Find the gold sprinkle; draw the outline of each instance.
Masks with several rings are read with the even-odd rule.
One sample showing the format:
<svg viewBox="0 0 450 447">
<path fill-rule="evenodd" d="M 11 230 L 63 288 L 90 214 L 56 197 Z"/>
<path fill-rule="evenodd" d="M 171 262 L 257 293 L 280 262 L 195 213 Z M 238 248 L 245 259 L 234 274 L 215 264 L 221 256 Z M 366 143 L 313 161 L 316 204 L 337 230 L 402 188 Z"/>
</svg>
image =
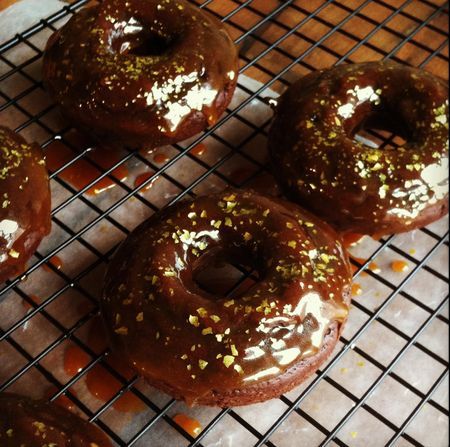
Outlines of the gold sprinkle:
<svg viewBox="0 0 450 447">
<path fill-rule="evenodd" d="M 181 357 L 182 360 L 185 360 L 189 357 L 185 354 L 183 354 Z"/>
<path fill-rule="evenodd" d="M 270 211 L 271 210 L 267 209 L 263 212 L 263 216 L 266 217 L 269 215 Z"/>
<path fill-rule="evenodd" d="M 294 249 L 297 247 L 297 242 L 295 241 L 289 241 L 288 244 L 288 246 Z"/>
<path fill-rule="evenodd" d="M 20 253 L 13 249 L 10 249 L 8 253 L 11 257 L 16 259 L 19 258 L 20 254 Z"/>
<path fill-rule="evenodd" d="M 234 363 L 235 359 L 234 357 L 229 355 L 225 355 L 223 358 L 223 362 L 226 367 L 228 368 Z"/>
<path fill-rule="evenodd" d="M 217 353 L 216 359 L 219 359 L 223 357 L 223 355 L 219 353 L 218 355 Z"/>
<path fill-rule="evenodd" d="M 223 197 L 223 200 L 228 201 L 230 202 L 235 201 L 236 197 L 236 195 L 235 194 L 231 194 L 231 195 Z"/>
<path fill-rule="evenodd" d="M 190 315 L 189 318 L 189 323 L 195 327 L 198 327 L 199 325 L 198 317 L 196 316 Z"/>
<path fill-rule="evenodd" d="M 207 218 L 207 213 L 204 209 L 200 215 L 201 218 Z"/>
<path fill-rule="evenodd" d="M 204 370 L 208 364 L 208 362 L 204 360 L 200 359 L 199 358 L 198 364 L 199 362 L 199 368 L 202 370 Z"/>
<path fill-rule="evenodd" d="M 142 322 L 144 320 L 144 316 L 143 312 L 141 312 L 137 314 L 136 319 L 137 322 Z"/>
<path fill-rule="evenodd" d="M 286 227 L 289 229 L 293 229 L 294 227 L 294 225 L 290 222 L 286 222 Z"/>
<path fill-rule="evenodd" d="M 234 366 L 234 370 L 240 374 L 241 375 L 245 374 L 243 369 L 240 365 L 236 364 Z"/>
<path fill-rule="evenodd" d="M 46 425 L 42 422 L 36 421 L 31 424 L 35 427 L 42 433 L 46 431 Z"/>
<path fill-rule="evenodd" d="M 127 335 L 128 333 L 128 328 L 124 326 L 121 327 L 116 329 L 115 328 L 115 333 L 116 333 L 120 335 Z"/>
<path fill-rule="evenodd" d="M 244 234 L 244 240 L 246 241 L 250 241 L 253 237 L 250 233 L 246 232 Z"/>
<path fill-rule="evenodd" d="M 191 212 L 188 214 L 188 218 L 193 219 L 195 219 L 197 216 L 196 212 Z"/>
<path fill-rule="evenodd" d="M 232 227 L 232 222 L 231 218 L 227 217 L 225 219 L 225 226 Z"/>
<path fill-rule="evenodd" d="M 227 308 L 232 306 L 232 304 L 233 306 L 235 302 L 232 298 L 232 300 L 227 301 L 223 304 L 225 308 L 226 307 Z"/>
<path fill-rule="evenodd" d="M 218 342 L 222 342 L 224 335 L 222 334 L 216 334 L 215 336 Z"/>
<path fill-rule="evenodd" d="M 204 318 L 208 316 L 208 314 L 207 310 L 203 308 L 199 308 L 198 310 L 197 308 L 197 313 L 198 313 L 200 317 Z"/>
<path fill-rule="evenodd" d="M 216 323 L 217 323 L 222 319 L 219 316 L 215 315 L 211 315 L 210 318 Z"/>
<path fill-rule="evenodd" d="M 202 330 L 202 335 L 209 335 L 213 333 L 213 331 L 211 327 L 209 327 Z"/>
<path fill-rule="evenodd" d="M 12 430 L 11 428 L 7 430 L 6 433 L 9 438 L 11 438 L 13 435 L 13 428 Z"/>
<path fill-rule="evenodd" d="M 231 345 L 231 347 L 230 347 L 232 355 L 236 357 L 237 356 L 239 355 L 238 349 L 237 351 L 235 344 Z"/>
</svg>

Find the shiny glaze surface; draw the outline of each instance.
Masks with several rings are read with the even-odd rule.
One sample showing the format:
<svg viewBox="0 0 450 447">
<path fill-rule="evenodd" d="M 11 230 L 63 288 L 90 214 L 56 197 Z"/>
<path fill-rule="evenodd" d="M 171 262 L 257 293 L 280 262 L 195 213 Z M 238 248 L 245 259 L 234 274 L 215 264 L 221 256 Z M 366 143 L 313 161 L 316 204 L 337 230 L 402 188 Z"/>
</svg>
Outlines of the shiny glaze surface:
<svg viewBox="0 0 450 447">
<path fill-rule="evenodd" d="M 290 87 L 279 103 L 269 139 L 269 147 L 276 174 L 290 197 L 313 211 L 344 232 L 355 232 L 372 235 L 406 231 L 425 225 L 448 213 L 448 87 L 443 81 L 426 72 L 390 62 L 374 62 L 363 64 L 344 65 L 310 74 Z M 406 139 L 404 146 L 394 149 L 374 149 L 354 140 L 354 135 L 364 126 L 390 130 Z"/>
<path fill-rule="evenodd" d="M 36 401 L 13 394 L 3 393 L 0 396 L 0 446 L 5 447 L 17 447 L 21 446 L 32 447 L 54 446 L 61 447 L 111 447 L 110 443 L 104 434 L 97 428 L 65 409 L 57 405 L 43 401 Z"/>
<path fill-rule="evenodd" d="M 121 246 L 109 265 L 101 306 L 114 349 L 151 383 L 192 404 L 198 403 L 211 404 L 211 393 L 218 395 L 232 390 L 241 393 L 277 378 L 318 353 L 331 326 L 341 326 L 347 317 L 351 275 L 347 257 L 336 234 L 329 226 L 295 205 L 251 192 L 227 191 L 221 193 L 178 204 L 154 216 L 137 228 Z M 195 276 L 213 260 L 222 256 L 232 261 L 255 266 L 261 279 L 238 298 L 231 299 L 206 292 L 195 282 Z"/>
<path fill-rule="evenodd" d="M 50 211 L 50 196 L 48 175 L 41 149 L 35 144 L 28 144 L 23 138 L 7 128 L 0 126 L 0 248 L 0 283 L 23 272 L 26 263 L 36 249 L 43 237 L 49 233 L 51 228 Z"/>
<path fill-rule="evenodd" d="M 65 115 L 76 124 L 104 140 L 120 140 L 129 146 L 152 147 L 173 143 L 190 137 L 216 122 L 229 104 L 237 82 L 238 70 L 237 50 L 222 23 L 206 12 L 182 0 L 105 0 L 99 5 L 82 10 L 49 39 L 44 59 L 44 81 L 52 97 L 60 104 Z"/>
</svg>

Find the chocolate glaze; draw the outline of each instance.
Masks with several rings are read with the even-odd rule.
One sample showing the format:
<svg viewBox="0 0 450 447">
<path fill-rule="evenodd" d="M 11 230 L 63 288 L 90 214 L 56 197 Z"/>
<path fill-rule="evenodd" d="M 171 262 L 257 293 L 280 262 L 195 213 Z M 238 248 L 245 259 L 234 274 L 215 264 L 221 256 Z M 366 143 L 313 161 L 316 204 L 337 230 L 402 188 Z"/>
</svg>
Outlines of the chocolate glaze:
<svg viewBox="0 0 450 447">
<path fill-rule="evenodd" d="M 50 214 L 51 208 L 48 176 L 42 152 L 39 146 L 35 144 L 29 144 L 20 136 L 5 127 L 0 126 L 0 250 L 0 283 L 23 272 L 26 263 L 36 249 L 43 237 L 50 232 L 51 224 Z"/>
<path fill-rule="evenodd" d="M 54 446 L 61 447 L 110 447 L 111 445 L 106 436 L 97 428 L 65 409 L 54 404 L 43 401 L 36 401 L 10 393 L 0 393 L 0 446 L 5 447 L 17 447 L 21 446 L 32 447 Z"/>
<path fill-rule="evenodd" d="M 426 72 L 391 62 L 373 62 L 364 64 L 344 65 L 310 74 L 291 86 L 280 100 L 269 136 L 269 146 L 275 173 L 288 196 L 317 214 L 343 231 L 367 234 L 386 234 L 407 231 L 426 225 L 446 214 L 448 209 L 448 87 L 443 81 Z M 364 126 L 387 129 L 395 132 L 407 141 L 403 146 L 395 149 L 374 149 L 353 140 L 353 136 Z"/>
<path fill-rule="evenodd" d="M 60 105 L 65 115 L 78 126 L 89 131 L 102 140 L 120 140 L 129 146 L 152 147 L 174 143 L 190 137 L 216 122 L 225 110 L 231 99 L 237 82 L 238 64 L 236 48 L 222 23 L 206 12 L 182 0 L 105 0 L 99 5 L 81 10 L 60 30 L 49 39 L 44 57 L 43 76 L 48 92 Z"/>
<path fill-rule="evenodd" d="M 101 307 L 109 331 L 113 349 L 151 383 L 174 396 L 191 404 L 218 405 L 241 405 L 268 399 L 286 392 L 315 370 L 333 349 L 348 312 L 351 275 L 347 258 L 336 234 L 329 226 L 296 205 L 250 192 L 227 191 L 221 193 L 178 204 L 154 216 L 137 228 L 118 250 L 108 268 Z M 239 262 L 254 265 L 262 278 L 240 298 L 232 299 L 214 295 L 201 289 L 193 278 L 214 258 L 222 255 Z"/>
</svg>

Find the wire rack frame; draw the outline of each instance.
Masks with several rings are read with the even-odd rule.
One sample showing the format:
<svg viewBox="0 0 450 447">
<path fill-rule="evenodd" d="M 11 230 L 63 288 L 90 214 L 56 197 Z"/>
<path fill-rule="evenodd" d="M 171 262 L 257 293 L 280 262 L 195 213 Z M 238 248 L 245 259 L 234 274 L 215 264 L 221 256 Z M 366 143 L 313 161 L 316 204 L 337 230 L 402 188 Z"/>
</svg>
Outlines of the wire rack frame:
<svg viewBox="0 0 450 447">
<path fill-rule="evenodd" d="M 438 320 L 448 327 L 448 320 L 443 311 L 448 304 L 448 294 L 436 307 L 429 306 L 406 291 L 406 287 L 420 271 L 426 271 L 434 278 L 448 284 L 448 277 L 429 264 L 441 247 L 448 249 L 448 233 L 438 234 L 428 228 L 420 230 L 435 242 L 419 259 L 395 245 L 395 237 L 384 238 L 364 263 L 355 262 L 355 278 L 365 272 L 391 291 L 375 310 L 359 300 L 353 300 L 353 306 L 368 318 L 350 338 L 341 337 L 341 348 L 294 400 L 282 395 L 280 399 L 287 408 L 266 431 L 260 432 L 234 409 L 223 409 L 212 418 L 198 437 L 194 439 L 177 425 L 168 414 L 176 403 L 170 399 L 162 406 L 155 403 L 136 386 L 138 377 L 128 380 L 105 361 L 107 350 L 98 355 L 76 332 L 98 313 L 96 296 L 83 286 L 83 279 L 99 266 L 107 262 L 115 247 L 103 252 L 83 237 L 101 221 L 106 221 L 125 236 L 130 230 L 114 217 L 114 211 L 132 197 L 154 212 L 160 208 L 138 192 L 158 178 L 163 178 L 177 188 L 178 193 L 164 205 L 172 204 L 186 196 L 195 196 L 196 187 L 213 175 L 236 187 L 245 187 L 262 173 L 270 172 L 270 167 L 245 152 L 246 144 L 258 135 L 266 136 L 269 120 L 258 127 L 240 113 L 255 99 L 265 102 L 265 92 L 271 87 L 280 92 L 291 82 L 290 75 L 299 67 L 304 73 L 319 68 L 315 54 L 325 54 L 336 64 L 361 61 L 360 50 L 372 51 L 378 59 L 386 58 L 426 68 L 435 60 L 448 65 L 448 47 L 447 30 L 438 19 L 448 16 L 448 6 L 444 2 L 425 0 L 377 0 L 355 1 L 334 0 L 309 2 L 289 1 L 228 0 L 228 13 L 221 13 L 216 0 L 196 1 L 199 7 L 207 9 L 229 25 L 240 48 L 241 64 L 240 73 L 256 73 L 264 82 L 254 91 L 239 83 L 239 87 L 248 97 L 225 115 L 222 120 L 187 146 L 175 145 L 176 154 L 161 167 L 131 149 L 115 165 L 105 169 L 87 156 L 89 151 L 80 152 L 67 136 L 71 130 L 69 126 L 56 132 L 45 122 L 45 118 L 56 106 L 50 105 L 35 114 L 21 104 L 22 100 L 43 88 L 42 83 L 29 74 L 28 68 L 41 59 L 43 51 L 32 42 L 33 36 L 45 30 L 55 31 L 59 21 L 77 12 L 88 0 L 77 0 L 0 46 L 0 63 L 7 67 L 0 77 L 0 113 L 15 107 L 26 119 L 15 129 L 19 133 L 36 124 L 49 135 L 40 145 L 45 149 L 55 141 L 60 141 L 73 151 L 73 158 L 50 175 L 51 179 L 69 192 L 67 199 L 52 209 L 52 222 L 67 234 L 67 238 L 44 255 L 38 252 L 35 261 L 22 277 L 8 282 L 0 292 L 0 301 L 10 293 L 15 293 L 31 306 L 31 310 L 8 327 L 0 330 L 0 343 L 7 343 L 25 359 L 25 364 L 0 385 L 0 391 L 6 390 L 32 369 L 36 369 L 56 390 L 49 399 L 54 400 L 65 394 L 91 421 L 96 423 L 119 445 L 132 446 L 163 420 L 181 435 L 189 446 L 201 446 L 208 434 L 228 415 L 255 438 L 254 446 L 276 446 L 270 438 L 293 413 L 298 414 L 323 435 L 319 445 L 347 445 L 339 436 L 341 428 L 362 408 L 391 430 L 392 434 L 386 445 L 394 445 L 401 438 L 413 445 L 423 445 L 406 431 L 423 406 L 429 405 L 448 419 L 448 408 L 433 399 L 433 394 L 448 377 L 448 360 L 421 343 L 418 339 L 432 322 Z M 113 430 L 101 418 L 127 390 L 138 397 L 154 414 L 139 430 L 126 440 Z M 321 382 L 326 382 L 353 402 L 352 408 L 330 429 L 302 409 L 301 404 Z M 400 424 L 396 424 L 366 401 L 387 376 L 418 397 L 418 403 Z M 94 412 L 74 395 L 69 389 L 99 363 L 122 385 L 117 393 Z M 362 395 L 357 395 L 328 374 L 351 348 L 381 372 Z M 412 345 L 442 366 L 442 372 L 425 392 L 401 377 L 394 368 Z M 68 381 L 62 383 L 41 361 L 69 339 L 88 354 L 92 360 Z M 388 364 L 384 364 L 355 344 L 375 321 L 403 340 L 404 344 Z M 62 334 L 40 352 L 32 355 L 13 335 L 36 315 L 40 315 Z M 92 309 L 68 328 L 47 311 L 48 306 L 55 302 L 69 289 L 74 289 L 92 303 Z M 20 282 L 46 263 L 63 285 L 40 304 L 20 288 Z M 399 295 L 428 316 L 412 334 L 405 332 L 383 316 L 383 312 Z M 51 264 L 51 259 L 76 240 L 95 256 L 96 260 L 72 277 Z M 399 284 L 395 284 L 378 273 L 367 270 L 371 262 L 385 250 L 391 250 L 406 259 L 414 266 Z M 106 209 L 99 208 L 85 193 L 101 178 L 108 178 L 123 190 L 123 196 Z M 80 190 L 75 189 L 59 175 L 81 158 L 102 172 L 98 177 Z M 141 185 L 132 188 L 114 176 L 114 171 L 129 160 L 137 160 L 155 173 Z M 57 215 L 77 200 L 90 208 L 97 216 L 86 225 L 75 231 Z M 219 141 L 229 152 L 209 164 L 191 153 L 194 146 L 211 137 Z M 185 156 L 203 168 L 204 172 L 187 185 L 180 183 L 170 169 Z M 253 166 L 253 171 L 245 180 L 237 181 L 223 172 L 222 168 L 236 153 Z M 221 137 L 217 131 L 232 119 L 236 119 L 250 129 L 248 136 L 237 145 Z M 3 92 L 2 84 L 18 73 L 32 85 L 12 96 Z M 8 59 L 8 52 L 22 44 L 36 54 L 17 66 Z M 362 37 L 358 37 L 345 26 L 357 18 L 370 25 L 371 29 Z M 292 54 L 286 44 L 290 38 L 300 39 L 310 45 L 299 54 Z M 398 42 L 386 50 L 374 37 L 381 32 L 387 33 Z M 424 55 L 420 62 L 409 61 L 401 52 L 408 46 Z M 327 29 L 317 38 L 311 37 L 305 29 L 312 22 Z M 419 38 L 424 29 L 441 37 L 435 46 Z M 337 36 L 350 40 L 348 49 L 335 48 L 328 41 Z M 392 25 L 397 16 L 412 23 L 407 32 L 400 31 Z M 254 22 L 249 28 L 238 19 L 241 12 L 251 13 Z M 230 295 L 253 273 L 242 269 L 242 278 L 229 291 Z M 293 26 L 283 23 L 283 12 L 299 18 Z M 265 58 L 274 54 L 283 59 L 283 65 L 269 64 Z M 383 19 L 373 17 L 372 11 L 378 8 L 388 11 Z M 373 136 L 383 141 L 382 145 L 394 143 L 392 139 L 373 132 Z M 275 39 L 267 32 L 273 27 L 280 31 Z M 338 19 L 329 12 L 331 7 L 339 10 Z M 255 47 L 260 51 L 252 54 Z"/>
</svg>

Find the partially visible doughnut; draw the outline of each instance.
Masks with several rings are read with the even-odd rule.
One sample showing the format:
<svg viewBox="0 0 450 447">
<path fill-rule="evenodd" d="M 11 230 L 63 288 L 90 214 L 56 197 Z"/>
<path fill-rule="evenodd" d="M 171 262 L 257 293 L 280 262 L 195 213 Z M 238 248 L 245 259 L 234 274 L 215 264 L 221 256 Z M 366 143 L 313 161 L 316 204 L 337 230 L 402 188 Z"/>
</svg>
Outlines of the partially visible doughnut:
<svg viewBox="0 0 450 447">
<path fill-rule="evenodd" d="M 54 404 L 43 401 L 38 401 L 8 393 L 0 393 L 0 446 L 5 447 L 18 447 L 22 446 L 31 447 L 111 447 L 109 440 L 97 427 L 81 419 L 69 411 Z"/>
<path fill-rule="evenodd" d="M 36 144 L 29 144 L 19 135 L 4 127 L 0 126 L 0 283 L 17 275 L 24 271 L 26 263 L 35 251 L 43 238 L 51 231 L 51 201 L 48 175 L 43 154 L 40 147 Z"/>
</svg>

